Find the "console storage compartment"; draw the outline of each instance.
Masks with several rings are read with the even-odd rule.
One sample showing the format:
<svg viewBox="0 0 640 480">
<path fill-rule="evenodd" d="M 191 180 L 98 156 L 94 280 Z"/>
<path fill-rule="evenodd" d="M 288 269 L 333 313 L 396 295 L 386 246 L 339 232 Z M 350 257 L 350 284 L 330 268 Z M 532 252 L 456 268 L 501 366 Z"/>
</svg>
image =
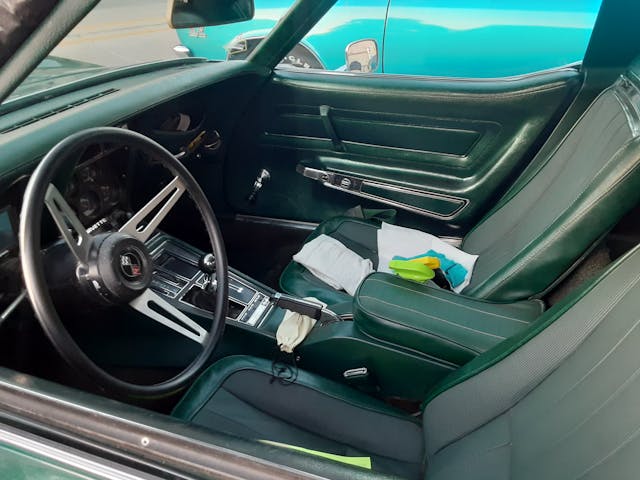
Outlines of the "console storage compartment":
<svg viewBox="0 0 640 480">
<path fill-rule="evenodd" d="M 499 304 L 463 296 L 439 288 L 408 281 L 386 273 L 373 273 L 361 284 L 354 298 L 354 321 L 357 328 L 365 334 L 387 343 L 401 345 L 453 364 L 463 365 L 476 356 L 524 329 L 542 313 L 543 305 L 541 301 L 530 300 L 507 304 Z"/>
</svg>

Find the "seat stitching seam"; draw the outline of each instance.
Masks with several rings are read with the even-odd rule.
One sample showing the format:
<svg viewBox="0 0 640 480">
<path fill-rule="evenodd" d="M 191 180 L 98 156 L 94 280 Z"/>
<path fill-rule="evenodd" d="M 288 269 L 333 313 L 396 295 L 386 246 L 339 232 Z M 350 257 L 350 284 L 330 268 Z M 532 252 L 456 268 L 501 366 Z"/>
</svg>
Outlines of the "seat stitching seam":
<svg viewBox="0 0 640 480">
<path fill-rule="evenodd" d="M 608 163 L 615 159 L 617 153 L 625 147 L 629 143 L 633 141 L 633 136 L 618 148 L 613 156 L 609 158 L 605 164 L 601 165 L 599 170 L 597 170 L 588 184 L 584 186 L 582 190 L 578 193 L 577 198 L 585 192 L 593 182 L 593 179 L 599 175 L 608 165 Z M 520 225 L 520 220 L 517 220 L 503 235 L 503 237 L 511 237 Z M 550 189 L 554 186 L 554 181 L 550 181 L 536 197 L 538 199 L 546 195 Z M 566 161 L 559 171 L 556 176 L 565 171 L 570 167 L 569 161 Z M 608 120 L 607 127 L 618 117 L 620 112 L 617 112 Z M 571 154 L 566 154 L 572 157 L 576 155 L 577 146 L 572 148 Z M 549 223 L 555 222 L 563 213 L 562 211 L 558 216 Z M 531 182 L 526 185 L 524 185 L 518 194 L 526 189 L 526 188 Z M 513 200 L 515 197 L 514 195 L 509 201 Z M 565 211 L 571 206 L 570 204 Z M 540 171 L 536 176 L 542 172 Z M 528 211 L 531 209 L 529 206 Z M 572 203 L 575 203 L 575 199 Z M 509 203 L 508 201 L 505 206 Z"/>
<path fill-rule="evenodd" d="M 627 436 L 617 447 L 612 450 L 605 456 L 597 462 L 593 464 L 584 471 L 576 478 L 578 479 L 582 478 L 595 468 L 600 465 L 605 463 L 617 453 L 617 452 L 626 447 L 626 445 L 637 438 L 640 433 L 640 427 L 638 427 L 633 433 Z"/>
<path fill-rule="evenodd" d="M 386 282 L 374 278 L 367 281 L 370 282 L 376 282 L 387 286 L 391 286 L 395 288 L 402 289 L 407 291 L 443 302 L 452 304 L 456 306 L 480 313 L 505 319 L 520 323 L 529 324 L 531 323 L 529 322 L 490 312 L 477 308 L 460 303 L 459 303 L 436 296 L 428 292 L 422 292 L 408 288 L 408 287 Z"/>
<path fill-rule="evenodd" d="M 435 333 L 423 330 L 404 324 L 399 323 L 387 317 L 368 311 L 367 310 L 367 315 L 371 316 L 383 321 L 397 325 L 402 329 L 412 330 L 428 337 L 453 345 L 476 355 L 481 354 L 484 350 L 474 348 L 444 337 Z M 369 334 L 374 338 L 378 338 L 378 336 L 374 334 Z M 444 360 L 450 362 L 450 360 Z"/>
<path fill-rule="evenodd" d="M 223 390 L 237 400 L 248 405 L 253 408 L 267 415 L 267 413 L 247 402 L 231 391 L 223 386 L 218 389 Z M 232 418 L 224 416 L 222 417 L 236 424 L 253 432 L 258 436 L 260 435 L 260 432 L 255 429 Z M 209 400 L 214 397 L 212 396 L 203 406 L 198 413 L 204 411 L 216 413 L 213 409 L 207 407 Z M 223 415 L 215 414 L 221 416 Z"/>
<path fill-rule="evenodd" d="M 549 221 L 542 233 L 543 234 L 547 232 L 561 216 L 571 209 L 579 200 L 586 190 L 590 188 L 595 181 L 595 180 L 617 157 L 618 153 L 634 140 L 631 138 L 618 148 L 612 157 L 609 158 L 594 174 L 589 182 L 579 191 L 575 197 L 566 208 L 559 212 L 556 217 Z M 516 222 L 503 236 L 503 238 L 507 238 L 511 237 L 520 225 L 520 222 Z M 540 198 L 545 195 L 552 186 L 555 186 L 553 181 L 549 183 L 537 197 Z M 525 249 L 534 243 L 535 239 L 529 242 L 525 245 Z M 562 170 L 565 170 L 569 163 L 567 162 Z"/>
<path fill-rule="evenodd" d="M 640 165 L 640 162 L 636 162 L 632 168 L 623 176 L 619 180 L 612 184 L 610 188 L 592 201 L 582 209 L 582 212 L 578 213 L 572 221 L 566 224 L 559 225 L 555 232 L 545 240 L 537 243 L 532 251 L 520 260 L 516 262 L 515 269 L 507 276 L 501 280 L 491 289 L 485 295 L 491 295 L 506 282 L 522 271 L 532 258 L 535 258 L 540 252 L 540 245 L 549 243 L 556 240 L 562 234 L 572 227 L 586 216 L 595 204 L 599 203 L 604 198 L 614 189 L 625 180 L 627 176 L 631 175 L 636 168 Z M 547 233 L 554 225 L 549 225 L 539 237 Z M 497 272 L 482 283 L 485 283 L 499 273 Z M 532 240 L 524 249 L 535 243 Z M 576 202 L 577 198 L 572 204 Z M 568 207 L 565 212 L 569 209 Z"/>
<path fill-rule="evenodd" d="M 404 416 L 400 413 L 383 411 L 370 406 L 355 403 L 348 399 L 330 394 L 330 393 L 296 381 L 293 385 L 301 387 L 334 400 L 348 405 L 354 408 L 365 410 L 372 413 L 393 418 L 403 422 L 420 428 L 420 424 L 412 419 Z M 243 401 L 266 414 L 275 416 L 280 419 L 280 417 L 272 414 L 259 408 L 258 406 L 247 400 L 243 400 Z M 247 370 L 257 372 L 263 375 L 269 376 L 270 374 L 261 370 L 257 370 L 252 368 L 242 369 L 247 372 Z"/>
<path fill-rule="evenodd" d="M 492 333 L 479 330 L 451 321 L 445 319 L 438 316 L 432 315 L 427 314 L 410 308 L 395 304 L 373 297 L 365 295 L 360 295 L 360 298 L 364 298 L 368 299 L 414 313 L 418 315 L 440 321 L 449 325 L 481 334 L 501 339 L 507 338 Z"/>
<path fill-rule="evenodd" d="M 539 165 L 530 173 L 530 177 L 528 181 L 522 185 L 513 193 L 509 192 L 504 196 L 511 195 L 502 204 L 492 211 L 477 224 L 464 238 L 461 247 L 464 248 L 464 244 L 469 235 L 481 227 L 487 220 L 500 211 L 514 198 L 522 192 L 526 186 L 540 174 L 568 139 L 581 122 L 587 118 L 591 109 L 598 103 L 602 103 L 603 100 L 612 89 L 611 86 L 604 90 L 594 99 L 566 133 L 558 141 L 556 146 L 547 154 L 545 159 L 541 161 Z M 522 175 L 527 175 L 526 170 Z M 598 105 L 599 109 L 602 106 Z"/>
<path fill-rule="evenodd" d="M 612 347 L 610 351 L 605 355 L 584 375 L 569 388 L 555 403 L 556 404 L 558 403 L 576 388 L 596 369 L 612 354 L 613 354 L 615 350 L 632 332 L 640 321 L 639 319 L 616 344 Z M 624 295 L 640 281 L 640 276 L 638 276 L 633 282 L 630 288 L 625 290 L 624 294 L 617 300 L 620 301 L 624 296 Z"/>
<path fill-rule="evenodd" d="M 440 317 L 431 315 L 406 307 L 395 304 L 390 303 L 370 296 L 364 295 L 360 295 L 360 299 L 367 299 L 405 310 L 427 318 L 438 320 L 449 325 L 474 332 L 503 340 L 507 337 L 504 337 L 494 334 L 475 329 L 446 320 Z M 401 324 L 398 321 L 388 320 L 394 323 Z M 409 327 L 416 330 L 421 331 L 420 329 L 413 327 Z"/>
</svg>

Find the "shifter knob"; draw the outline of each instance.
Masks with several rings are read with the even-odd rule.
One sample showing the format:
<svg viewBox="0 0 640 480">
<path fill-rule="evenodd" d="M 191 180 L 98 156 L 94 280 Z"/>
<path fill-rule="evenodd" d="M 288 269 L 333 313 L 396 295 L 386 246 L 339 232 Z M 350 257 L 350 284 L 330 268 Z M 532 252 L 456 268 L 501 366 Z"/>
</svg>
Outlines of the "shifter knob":
<svg viewBox="0 0 640 480">
<path fill-rule="evenodd" d="M 203 287 L 202 287 L 205 292 L 213 292 L 214 286 L 212 280 L 212 276 L 215 271 L 215 258 L 213 254 L 209 253 L 202 255 L 199 260 L 198 265 L 200 269 L 204 274 L 203 279 Z"/>
<path fill-rule="evenodd" d="M 214 255 L 210 253 L 206 253 L 200 257 L 198 267 L 199 265 L 200 270 L 206 274 L 210 275 L 215 272 L 215 259 Z"/>
</svg>

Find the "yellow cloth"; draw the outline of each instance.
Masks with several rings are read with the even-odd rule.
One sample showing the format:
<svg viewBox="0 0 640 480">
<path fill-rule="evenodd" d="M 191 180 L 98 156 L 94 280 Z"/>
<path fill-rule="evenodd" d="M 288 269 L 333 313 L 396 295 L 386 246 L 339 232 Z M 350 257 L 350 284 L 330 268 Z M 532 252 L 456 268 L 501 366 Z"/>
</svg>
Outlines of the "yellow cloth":
<svg viewBox="0 0 640 480">
<path fill-rule="evenodd" d="M 410 259 L 409 261 L 422 264 L 434 270 L 438 268 L 440 268 L 440 261 L 437 257 L 423 256 L 425 257 L 421 257 Z"/>
<path fill-rule="evenodd" d="M 305 453 L 328 459 L 334 461 L 359 467 L 371 470 L 371 457 L 350 457 L 326 453 L 292 445 L 266 440 L 260 440 L 260 442 L 270 445 L 280 447 Z"/>
</svg>

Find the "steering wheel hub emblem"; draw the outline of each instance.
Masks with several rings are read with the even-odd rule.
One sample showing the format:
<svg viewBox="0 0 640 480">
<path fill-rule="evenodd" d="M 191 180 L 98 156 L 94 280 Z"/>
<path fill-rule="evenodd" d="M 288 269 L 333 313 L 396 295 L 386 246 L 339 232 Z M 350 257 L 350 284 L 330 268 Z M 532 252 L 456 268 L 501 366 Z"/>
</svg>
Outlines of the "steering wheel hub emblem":
<svg viewBox="0 0 640 480">
<path fill-rule="evenodd" d="M 134 280 L 140 278 L 143 274 L 143 262 L 141 256 L 136 252 L 131 250 L 120 254 L 120 269 L 122 273 L 127 279 Z"/>
<path fill-rule="evenodd" d="M 91 292 L 96 291 L 102 300 L 112 303 L 123 304 L 129 302 L 149 287 L 152 279 L 153 262 L 144 243 L 126 234 L 116 232 L 94 235 L 93 246 L 89 255 L 88 272 L 84 279 L 92 287 Z"/>
</svg>

